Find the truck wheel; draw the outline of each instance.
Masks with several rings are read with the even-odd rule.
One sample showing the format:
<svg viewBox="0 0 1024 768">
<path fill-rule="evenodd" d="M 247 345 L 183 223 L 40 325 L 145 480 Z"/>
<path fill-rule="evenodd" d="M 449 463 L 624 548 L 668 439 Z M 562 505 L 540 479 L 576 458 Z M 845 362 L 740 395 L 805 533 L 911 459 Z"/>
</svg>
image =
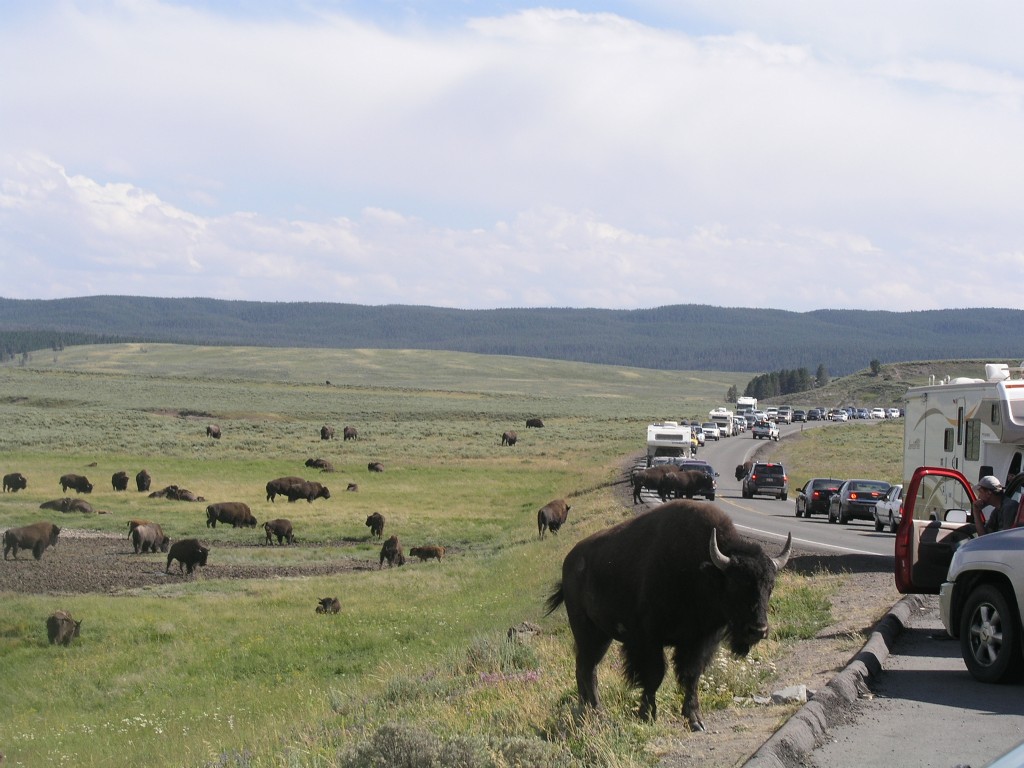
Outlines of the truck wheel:
<svg viewBox="0 0 1024 768">
<path fill-rule="evenodd" d="M 971 675 L 981 682 L 990 683 L 1003 683 L 1018 679 L 1024 666 L 1024 657 L 1021 656 L 1019 622 L 1010 604 L 1000 589 L 991 584 L 982 584 L 973 590 L 965 603 L 960 625 L 960 636 L 962 656 Z"/>
</svg>

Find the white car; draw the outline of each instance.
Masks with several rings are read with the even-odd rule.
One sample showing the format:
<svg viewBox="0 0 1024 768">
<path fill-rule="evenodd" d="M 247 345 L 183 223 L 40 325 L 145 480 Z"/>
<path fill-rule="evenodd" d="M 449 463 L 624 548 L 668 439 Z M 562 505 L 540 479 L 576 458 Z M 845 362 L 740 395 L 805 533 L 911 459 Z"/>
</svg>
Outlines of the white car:
<svg viewBox="0 0 1024 768">
<path fill-rule="evenodd" d="M 876 532 L 882 532 L 885 527 L 889 528 L 890 532 L 895 533 L 902 518 L 902 498 L 903 484 L 892 485 L 883 500 L 876 501 L 874 513 L 874 526 Z"/>
<path fill-rule="evenodd" d="M 840 421 L 844 422 L 848 421 L 849 417 L 848 413 L 842 410 L 838 410 L 832 414 L 832 421 Z"/>
<path fill-rule="evenodd" d="M 886 410 L 886 414 L 887 418 L 900 418 L 900 410 L 897 408 L 890 408 Z"/>
<path fill-rule="evenodd" d="M 706 439 L 709 439 L 717 441 L 720 439 L 721 435 L 720 429 L 718 424 L 714 422 L 701 423 L 701 428 L 705 435 Z"/>
<path fill-rule="evenodd" d="M 882 408 L 878 407 L 874 408 L 870 411 L 870 418 L 875 419 L 882 419 L 886 418 L 886 411 Z"/>
</svg>

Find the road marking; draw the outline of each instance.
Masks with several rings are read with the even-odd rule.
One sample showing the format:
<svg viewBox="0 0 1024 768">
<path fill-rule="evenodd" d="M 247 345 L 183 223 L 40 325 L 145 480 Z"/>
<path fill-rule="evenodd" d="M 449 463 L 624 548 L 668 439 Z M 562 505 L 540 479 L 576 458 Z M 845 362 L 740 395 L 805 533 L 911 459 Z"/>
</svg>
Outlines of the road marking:
<svg viewBox="0 0 1024 768">
<path fill-rule="evenodd" d="M 869 551 L 846 547 L 832 545 L 822 542 L 799 538 L 794 537 L 793 544 L 801 544 L 809 548 L 824 549 L 843 553 L 867 555 L 884 558 L 890 556 Z M 757 533 L 764 536 L 784 541 L 788 535 L 779 534 L 754 527 L 736 524 L 736 528 Z"/>
</svg>

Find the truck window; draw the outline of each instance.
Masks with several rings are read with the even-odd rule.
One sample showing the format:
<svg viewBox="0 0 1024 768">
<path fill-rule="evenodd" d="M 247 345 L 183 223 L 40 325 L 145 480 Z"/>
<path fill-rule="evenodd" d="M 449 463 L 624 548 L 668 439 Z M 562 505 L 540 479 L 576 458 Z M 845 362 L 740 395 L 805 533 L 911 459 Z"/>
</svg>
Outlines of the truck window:
<svg viewBox="0 0 1024 768">
<path fill-rule="evenodd" d="M 954 431 L 951 427 L 944 430 L 944 451 L 948 453 L 954 451 Z"/>
<path fill-rule="evenodd" d="M 962 483 L 955 478 L 944 476 L 931 476 L 923 478 L 918 488 L 918 493 L 914 506 L 914 520 L 933 520 L 944 521 L 949 512 L 955 510 L 965 512 L 969 512 L 972 503 Z"/>
<path fill-rule="evenodd" d="M 978 419 L 970 419 L 966 421 L 965 444 L 965 458 L 969 461 L 977 461 L 980 457 L 981 431 L 981 421 Z"/>
</svg>

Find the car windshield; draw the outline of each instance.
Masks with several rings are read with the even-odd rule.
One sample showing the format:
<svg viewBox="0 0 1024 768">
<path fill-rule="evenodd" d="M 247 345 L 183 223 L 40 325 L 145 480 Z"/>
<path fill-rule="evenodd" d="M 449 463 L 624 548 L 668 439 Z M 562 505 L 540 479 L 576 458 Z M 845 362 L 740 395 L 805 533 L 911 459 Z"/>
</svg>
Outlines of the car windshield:
<svg viewBox="0 0 1024 768">
<path fill-rule="evenodd" d="M 762 465 L 755 468 L 754 474 L 775 475 L 783 475 L 784 471 L 782 465 Z"/>
<path fill-rule="evenodd" d="M 833 480 L 817 480 L 812 482 L 811 488 L 815 490 L 822 490 L 827 489 L 835 491 L 838 490 L 839 483 Z"/>
<path fill-rule="evenodd" d="M 858 481 L 851 482 L 848 488 L 849 491 L 862 493 L 867 492 L 877 492 L 884 493 L 889 490 L 890 484 L 878 481 Z"/>
</svg>

